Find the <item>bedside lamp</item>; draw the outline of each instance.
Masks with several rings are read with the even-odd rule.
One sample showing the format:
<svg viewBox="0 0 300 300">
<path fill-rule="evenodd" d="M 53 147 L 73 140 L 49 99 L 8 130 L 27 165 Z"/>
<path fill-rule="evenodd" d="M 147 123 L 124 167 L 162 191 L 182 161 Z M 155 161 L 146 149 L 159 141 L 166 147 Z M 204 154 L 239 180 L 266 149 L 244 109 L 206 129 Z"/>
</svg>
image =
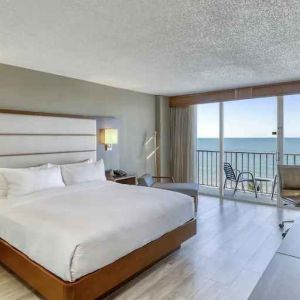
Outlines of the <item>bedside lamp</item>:
<svg viewBox="0 0 300 300">
<path fill-rule="evenodd" d="M 107 151 L 111 151 L 112 149 L 112 145 L 114 144 L 118 144 L 118 129 L 108 128 L 104 128 L 99 130 L 98 138 L 98 142 L 101 144 L 104 144 L 106 152 Z"/>
</svg>

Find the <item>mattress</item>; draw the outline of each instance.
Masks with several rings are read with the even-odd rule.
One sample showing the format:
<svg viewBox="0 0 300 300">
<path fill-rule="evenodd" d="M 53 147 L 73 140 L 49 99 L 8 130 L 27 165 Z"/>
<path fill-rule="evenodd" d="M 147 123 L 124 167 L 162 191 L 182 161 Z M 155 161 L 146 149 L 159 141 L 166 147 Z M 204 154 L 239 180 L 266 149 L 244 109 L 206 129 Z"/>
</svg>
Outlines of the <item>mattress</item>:
<svg viewBox="0 0 300 300">
<path fill-rule="evenodd" d="M 26 196 L 0 201 L 0 238 L 1 238 L 55 275 L 66 281 L 72 282 L 115 261 L 120 258 L 182 225 L 194 217 L 194 205 L 192 197 L 169 191 L 137 186 L 124 185 L 112 182 L 97 181 L 83 184 L 51 189 L 33 193 Z"/>
</svg>

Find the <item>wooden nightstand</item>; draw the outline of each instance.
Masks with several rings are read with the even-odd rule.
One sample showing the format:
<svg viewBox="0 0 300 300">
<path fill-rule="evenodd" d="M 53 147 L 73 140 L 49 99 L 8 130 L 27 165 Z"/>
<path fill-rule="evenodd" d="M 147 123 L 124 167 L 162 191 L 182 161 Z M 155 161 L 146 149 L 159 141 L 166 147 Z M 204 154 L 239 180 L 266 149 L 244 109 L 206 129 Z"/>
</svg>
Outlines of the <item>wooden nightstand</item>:
<svg viewBox="0 0 300 300">
<path fill-rule="evenodd" d="M 117 177 L 107 178 L 108 180 L 116 182 L 122 184 L 135 185 L 137 184 L 137 180 L 135 175 L 126 175 L 128 176 Z"/>
</svg>

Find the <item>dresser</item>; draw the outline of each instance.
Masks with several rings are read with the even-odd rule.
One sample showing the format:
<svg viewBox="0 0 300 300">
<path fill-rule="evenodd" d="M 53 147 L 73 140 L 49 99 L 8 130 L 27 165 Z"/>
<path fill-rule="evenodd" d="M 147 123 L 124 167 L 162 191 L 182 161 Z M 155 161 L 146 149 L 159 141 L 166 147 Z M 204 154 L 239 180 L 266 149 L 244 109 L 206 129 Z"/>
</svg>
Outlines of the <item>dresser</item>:
<svg viewBox="0 0 300 300">
<path fill-rule="evenodd" d="M 249 300 L 300 300 L 300 228 L 300 224 L 295 224 L 290 230 L 283 241 L 257 284 L 249 298 Z"/>
</svg>

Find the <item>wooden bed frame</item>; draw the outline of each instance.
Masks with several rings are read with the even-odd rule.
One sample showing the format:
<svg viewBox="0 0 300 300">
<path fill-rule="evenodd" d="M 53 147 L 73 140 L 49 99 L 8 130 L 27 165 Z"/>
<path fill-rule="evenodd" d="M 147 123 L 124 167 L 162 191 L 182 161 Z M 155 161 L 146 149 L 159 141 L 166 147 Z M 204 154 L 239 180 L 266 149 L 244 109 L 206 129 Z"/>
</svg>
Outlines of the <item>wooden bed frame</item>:
<svg viewBox="0 0 300 300">
<path fill-rule="evenodd" d="M 6 267 L 18 276 L 39 293 L 47 299 L 52 300 L 92 300 L 105 295 L 133 277 L 179 248 L 184 241 L 196 234 L 196 218 L 155 240 L 108 265 L 92 273 L 85 276 L 74 282 L 66 282 L 56 276 L 30 259 L 25 255 L 0 238 L 0 262 Z"/>
<path fill-rule="evenodd" d="M 196 220 L 194 219 L 157 239 L 110 264 L 73 282 L 68 282 L 64 281 L 33 261 L 25 255 L 0 238 L 0 262 L 6 267 L 18 276 L 26 283 L 47 299 L 52 300 L 92 300 L 105 295 L 156 262 L 180 247 L 181 243 L 196 234 Z M 32 128 L 28 132 L 18 131 L 11 132 L 11 128 L 8 127 L 0 136 L 33 136 L 37 138 L 52 138 L 56 136 L 88 136 L 93 135 L 96 141 L 96 133 L 92 132 L 84 134 L 80 131 L 74 129 L 74 132 L 66 133 L 63 131 L 58 132 L 53 132 L 46 130 L 44 134 L 37 131 L 31 132 Z M 96 149 L 93 148 L 88 150 L 84 147 L 72 151 L 68 151 L 71 149 L 53 149 L 52 152 L 46 153 L 41 150 L 33 150 L 28 153 L 5 153 L 0 156 L 6 163 L 9 156 L 13 162 L 16 157 L 28 156 L 55 155 L 62 155 L 84 153 L 89 153 L 88 159 L 91 153 L 95 153 Z M 0 114 L 10 114 L 46 117 L 86 119 L 89 124 L 91 119 L 96 120 L 96 117 L 90 117 L 74 115 L 49 113 L 22 111 L 0 109 Z M 37 160 L 37 164 L 41 162 Z"/>
</svg>

